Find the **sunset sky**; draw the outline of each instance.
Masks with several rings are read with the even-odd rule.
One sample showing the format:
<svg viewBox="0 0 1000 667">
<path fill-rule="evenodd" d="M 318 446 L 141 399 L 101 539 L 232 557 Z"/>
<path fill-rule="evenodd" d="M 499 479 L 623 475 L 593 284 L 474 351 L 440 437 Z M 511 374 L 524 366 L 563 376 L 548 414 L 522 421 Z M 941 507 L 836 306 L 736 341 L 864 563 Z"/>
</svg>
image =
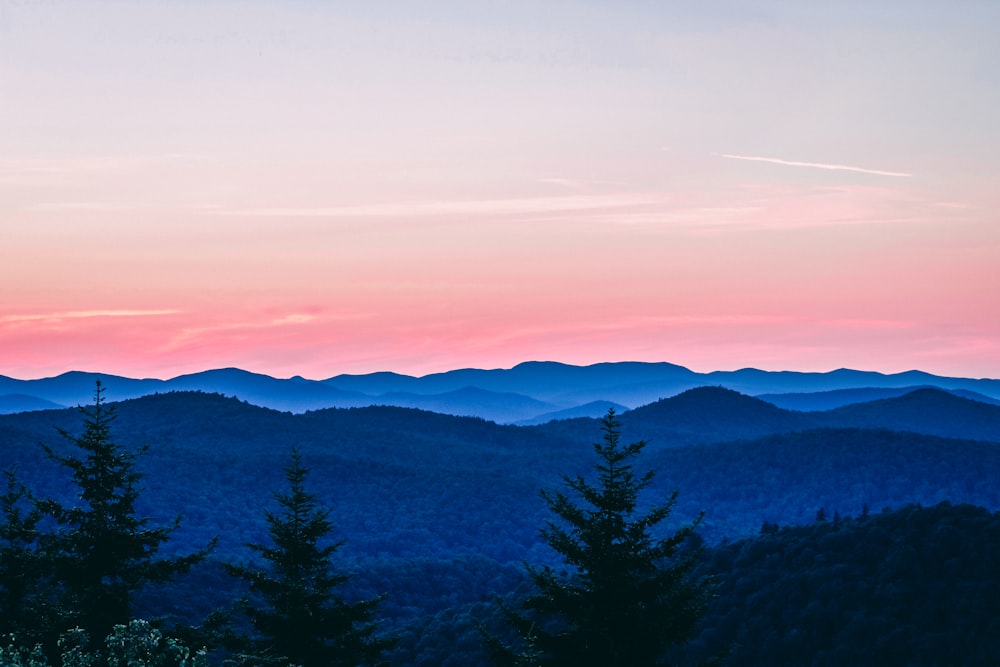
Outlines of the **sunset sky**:
<svg viewBox="0 0 1000 667">
<path fill-rule="evenodd" d="M 1000 3 L 995 0 L 681 1 L 631 0 L 528 1 L 148 0 L 125 2 L 0 0 L 0 375 L 34 379 L 74 369 L 161 378 L 228 365 L 287 378 L 389 370 L 418 375 L 460 367 L 499 368 L 525 361 L 670 361 L 700 371 L 749 367 L 818 371 L 846 367 L 891 372 L 916 368 L 947 375 L 1000 378 Z"/>
</svg>

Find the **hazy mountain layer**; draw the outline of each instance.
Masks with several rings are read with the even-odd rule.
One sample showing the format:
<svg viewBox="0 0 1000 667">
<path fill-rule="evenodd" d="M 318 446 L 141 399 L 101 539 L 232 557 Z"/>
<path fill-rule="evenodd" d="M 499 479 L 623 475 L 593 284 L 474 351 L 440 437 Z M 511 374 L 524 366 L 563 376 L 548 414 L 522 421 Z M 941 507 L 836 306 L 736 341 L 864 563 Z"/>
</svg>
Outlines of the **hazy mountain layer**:
<svg viewBox="0 0 1000 667">
<path fill-rule="evenodd" d="M 697 373 L 675 364 L 628 362 L 575 366 L 552 362 L 526 362 L 509 369 L 463 369 L 417 377 L 388 373 L 337 376 L 323 380 L 309 380 L 298 376 L 284 380 L 236 369 L 221 369 L 186 375 L 167 380 L 126 378 L 95 373 L 72 372 L 51 378 L 24 381 L 0 376 L 0 396 L 14 394 L 24 397 L 18 401 L 0 401 L 0 414 L 40 408 L 51 403 L 67 407 L 89 403 L 96 378 L 102 380 L 111 395 L 121 400 L 167 391 L 190 390 L 214 392 L 236 397 L 259 406 L 297 413 L 331 407 L 358 407 L 370 405 L 392 405 L 430 410 L 447 414 L 482 417 L 500 423 L 536 423 L 545 419 L 574 417 L 583 406 L 600 402 L 635 408 L 701 386 L 720 386 L 751 395 L 762 394 L 779 406 L 804 410 L 820 410 L 890 396 L 875 391 L 935 387 L 1000 402 L 1000 380 L 940 377 L 917 371 L 889 375 L 843 369 L 826 373 L 770 372 L 751 369 Z M 773 394 L 797 394 L 797 398 Z"/>
</svg>

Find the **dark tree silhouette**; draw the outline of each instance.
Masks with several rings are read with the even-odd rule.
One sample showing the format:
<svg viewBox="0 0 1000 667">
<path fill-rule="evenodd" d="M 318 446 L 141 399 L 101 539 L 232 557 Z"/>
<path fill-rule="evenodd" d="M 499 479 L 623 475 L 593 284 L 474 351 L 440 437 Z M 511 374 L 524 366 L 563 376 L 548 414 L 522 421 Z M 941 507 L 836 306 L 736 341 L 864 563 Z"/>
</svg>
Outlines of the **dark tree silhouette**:
<svg viewBox="0 0 1000 667">
<path fill-rule="evenodd" d="M 282 509 L 278 514 L 267 512 L 266 517 L 272 545 L 247 544 L 267 562 L 266 569 L 240 565 L 227 565 L 230 574 L 245 580 L 261 605 L 257 606 L 250 600 L 244 601 L 243 608 L 258 636 L 251 640 L 249 653 L 243 657 L 251 664 L 299 665 L 303 667 L 333 667 L 381 664 L 381 654 L 395 643 L 392 639 L 376 635 L 376 626 L 373 620 L 374 609 L 382 598 L 352 603 L 347 602 L 334 590 L 349 579 L 348 575 L 333 571 L 331 556 L 342 546 L 342 542 L 330 543 L 325 539 L 332 529 L 328 510 L 319 507 L 315 495 L 305 491 L 305 481 L 308 471 L 303 465 L 299 453 L 293 449 L 290 463 L 285 470 L 290 492 L 286 494 L 276 493 L 275 497 Z"/>
<path fill-rule="evenodd" d="M 47 581 L 45 561 L 39 551 L 39 524 L 44 515 L 35 505 L 35 500 L 25 486 L 18 481 L 14 469 L 4 471 L 7 479 L 6 491 L 0 498 L 0 512 L 3 520 L 0 526 L 0 634 L 13 634 L 29 642 L 42 640 L 45 630 L 51 623 L 50 610 L 45 596 L 41 594 L 43 584 Z"/>
<path fill-rule="evenodd" d="M 654 537 L 654 531 L 669 515 L 676 502 L 676 492 L 666 501 L 643 514 L 638 511 L 638 494 L 652 481 L 653 471 L 637 477 L 630 462 L 647 444 L 643 441 L 622 446 L 618 421 L 612 408 L 602 420 L 603 442 L 595 444 L 597 481 L 595 485 L 580 477 L 564 477 L 565 483 L 583 505 L 576 504 L 565 493 L 546 491 L 541 493 L 558 520 L 550 521 L 540 533 L 550 546 L 561 555 L 571 572 L 567 576 L 548 566 L 526 568 L 538 592 L 528 597 L 519 611 L 507 610 L 507 616 L 524 643 L 519 655 L 492 636 L 486 637 L 498 664 L 554 666 L 639 667 L 661 664 L 666 650 L 683 642 L 692 634 L 697 621 L 712 594 L 712 582 L 689 576 L 701 550 L 692 544 L 700 518 L 663 538 Z"/>
<path fill-rule="evenodd" d="M 80 627 L 91 637 L 105 637 L 116 624 L 129 622 L 133 595 L 145 584 L 165 582 L 204 559 L 212 545 L 191 555 L 169 558 L 157 558 L 157 553 L 180 523 L 180 516 L 169 525 L 152 527 L 149 519 L 137 515 L 136 502 L 140 495 L 142 474 L 135 469 L 136 458 L 147 449 L 128 450 L 112 441 L 110 428 L 115 416 L 114 406 L 105 404 L 104 387 L 97 381 L 93 406 L 79 408 L 84 417 L 83 435 L 75 436 L 60 428 L 59 433 L 81 451 L 78 455 L 57 453 L 55 449 L 44 445 L 46 455 L 71 471 L 74 484 L 78 489 L 78 501 L 70 507 L 52 499 L 38 501 L 37 506 L 58 523 L 55 532 L 41 535 L 42 551 L 50 566 L 55 586 L 55 600 L 62 628 Z"/>
</svg>

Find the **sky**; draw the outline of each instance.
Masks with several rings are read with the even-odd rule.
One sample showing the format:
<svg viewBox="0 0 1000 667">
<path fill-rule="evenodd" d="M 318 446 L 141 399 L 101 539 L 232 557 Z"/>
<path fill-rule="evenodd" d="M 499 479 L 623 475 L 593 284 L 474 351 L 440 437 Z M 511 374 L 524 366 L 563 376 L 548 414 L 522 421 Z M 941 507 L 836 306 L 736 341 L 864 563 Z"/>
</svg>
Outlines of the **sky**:
<svg viewBox="0 0 1000 667">
<path fill-rule="evenodd" d="M 418 375 L 458 368 L 506 368 L 530 359 L 586 364 L 608 361 L 669 361 L 700 371 L 738 369 L 825 371 L 843 367 L 889 372 L 918 369 L 945 375 L 1000 378 L 1000 3 L 990 0 L 705 1 L 256 0 L 0 0 L 0 374 L 28 380 L 76 369 L 160 379 L 211 368 L 236 367 L 282 377 L 389 371 Z"/>
</svg>

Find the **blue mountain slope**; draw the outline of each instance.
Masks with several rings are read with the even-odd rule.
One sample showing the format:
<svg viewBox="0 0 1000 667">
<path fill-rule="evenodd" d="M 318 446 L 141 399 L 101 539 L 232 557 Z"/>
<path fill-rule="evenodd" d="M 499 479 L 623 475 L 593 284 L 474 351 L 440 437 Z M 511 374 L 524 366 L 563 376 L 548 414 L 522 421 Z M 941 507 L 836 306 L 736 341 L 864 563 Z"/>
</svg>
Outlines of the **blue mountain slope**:
<svg viewBox="0 0 1000 667">
<path fill-rule="evenodd" d="M 490 391 L 475 387 L 464 387 L 458 390 L 437 394 L 417 394 L 402 392 L 393 392 L 379 395 L 372 403 L 395 406 L 416 408 L 444 414 L 479 417 L 499 423 L 510 423 L 525 419 L 544 412 L 553 410 L 556 406 L 517 393 Z"/>
<path fill-rule="evenodd" d="M 624 413 L 620 417 L 625 438 L 647 439 L 654 448 L 755 438 L 820 428 L 872 428 L 974 440 L 1000 441 L 1000 406 L 967 399 L 938 389 L 921 389 L 899 397 L 857 404 L 822 412 L 801 412 L 782 409 L 763 400 L 720 387 L 701 387 Z M 586 438 L 597 429 L 596 419 L 576 419 L 530 427 L 572 439 Z"/>
<path fill-rule="evenodd" d="M 619 415 L 629 409 L 623 405 L 607 401 L 594 401 L 582 405 L 546 413 L 524 420 L 515 423 L 520 426 L 527 426 L 544 424 L 551 421 L 585 418 L 600 418 L 613 408 Z"/>
<path fill-rule="evenodd" d="M 163 390 L 164 381 L 156 379 L 135 379 L 107 374 L 77 371 L 71 371 L 54 377 L 29 380 L 16 380 L 6 377 L 0 386 L 4 393 L 14 393 L 32 396 L 58 404 L 68 406 L 84 405 L 92 400 L 96 381 L 100 380 L 110 394 L 121 400 L 150 394 Z"/>
<path fill-rule="evenodd" d="M 670 444 L 670 440 L 681 434 L 681 442 L 696 441 L 710 441 L 754 438 L 770 434 L 802 430 L 813 426 L 813 421 L 799 413 L 780 409 L 762 400 L 720 387 L 701 387 L 633 410 L 622 416 L 622 421 L 633 434 L 647 433 L 664 436 L 666 440 L 662 444 Z"/>
<path fill-rule="evenodd" d="M 669 393 L 676 393 L 676 387 L 689 388 L 698 376 L 688 369 L 669 363 L 623 362 L 576 366 L 554 362 L 524 362 L 510 369 L 481 370 L 477 369 L 462 369 L 416 377 L 387 373 L 376 373 L 368 375 L 342 375 L 324 380 L 326 384 L 344 389 L 356 390 L 375 395 L 401 391 L 424 394 L 437 394 L 472 386 L 491 391 L 524 394 L 545 402 L 581 404 L 627 387 L 667 386 Z"/>
<path fill-rule="evenodd" d="M 960 397 L 942 390 L 932 388 L 917 390 L 898 397 L 851 405 L 817 414 L 818 418 L 828 425 L 838 427 L 883 428 L 949 437 L 1000 442 L 1000 406 L 993 405 Z"/>
<path fill-rule="evenodd" d="M 21 394 L 9 394 L 0 396 L 0 414 L 10 414 L 24 412 L 65 408 L 67 406 L 33 396 Z"/>
<path fill-rule="evenodd" d="M 760 394 L 755 397 L 785 409 L 800 411 L 822 411 L 834 409 L 848 405 L 902 396 L 919 389 L 933 388 L 926 386 L 910 386 L 906 387 L 892 388 L 870 387 L 814 392 L 774 394 Z M 947 392 L 960 397 L 994 405 L 1000 405 L 1000 401 L 973 391 L 954 389 Z"/>
<path fill-rule="evenodd" d="M 346 391 L 317 382 L 298 377 L 287 379 L 277 379 L 267 375 L 252 373 L 234 368 L 227 368 L 180 376 L 165 382 L 165 389 L 173 391 L 208 391 L 236 397 L 254 404 L 280 410 L 295 412 L 332 407 L 353 407 L 371 404 L 371 398 L 358 392 Z"/>
<path fill-rule="evenodd" d="M 332 386 L 375 395 L 400 391 L 419 394 L 436 394 L 471 386 L 494 391 L 519 393 L 547 402 L 578 405 L 597 400 L 607 400 L 634 407 L 670 397 L 698 386 L 723 386 L 746 394 L 812 392 L 871 387 L 894 388 L 933 386 L 955 390 L 971 391 L 1000 400 L 1000 380 L 939 377 L 918 371 L 890 374 L 841 369 L 825 373 L 774 372 L 751 369 L 697 373 L 681 366 L 665 363 L 622 362 L 575 366 L 553 362 L 526 362 L 509 369 L 464 369 L 418 377 L 387 373 L 333 377 L 323 381 Z"/>
</svg>

